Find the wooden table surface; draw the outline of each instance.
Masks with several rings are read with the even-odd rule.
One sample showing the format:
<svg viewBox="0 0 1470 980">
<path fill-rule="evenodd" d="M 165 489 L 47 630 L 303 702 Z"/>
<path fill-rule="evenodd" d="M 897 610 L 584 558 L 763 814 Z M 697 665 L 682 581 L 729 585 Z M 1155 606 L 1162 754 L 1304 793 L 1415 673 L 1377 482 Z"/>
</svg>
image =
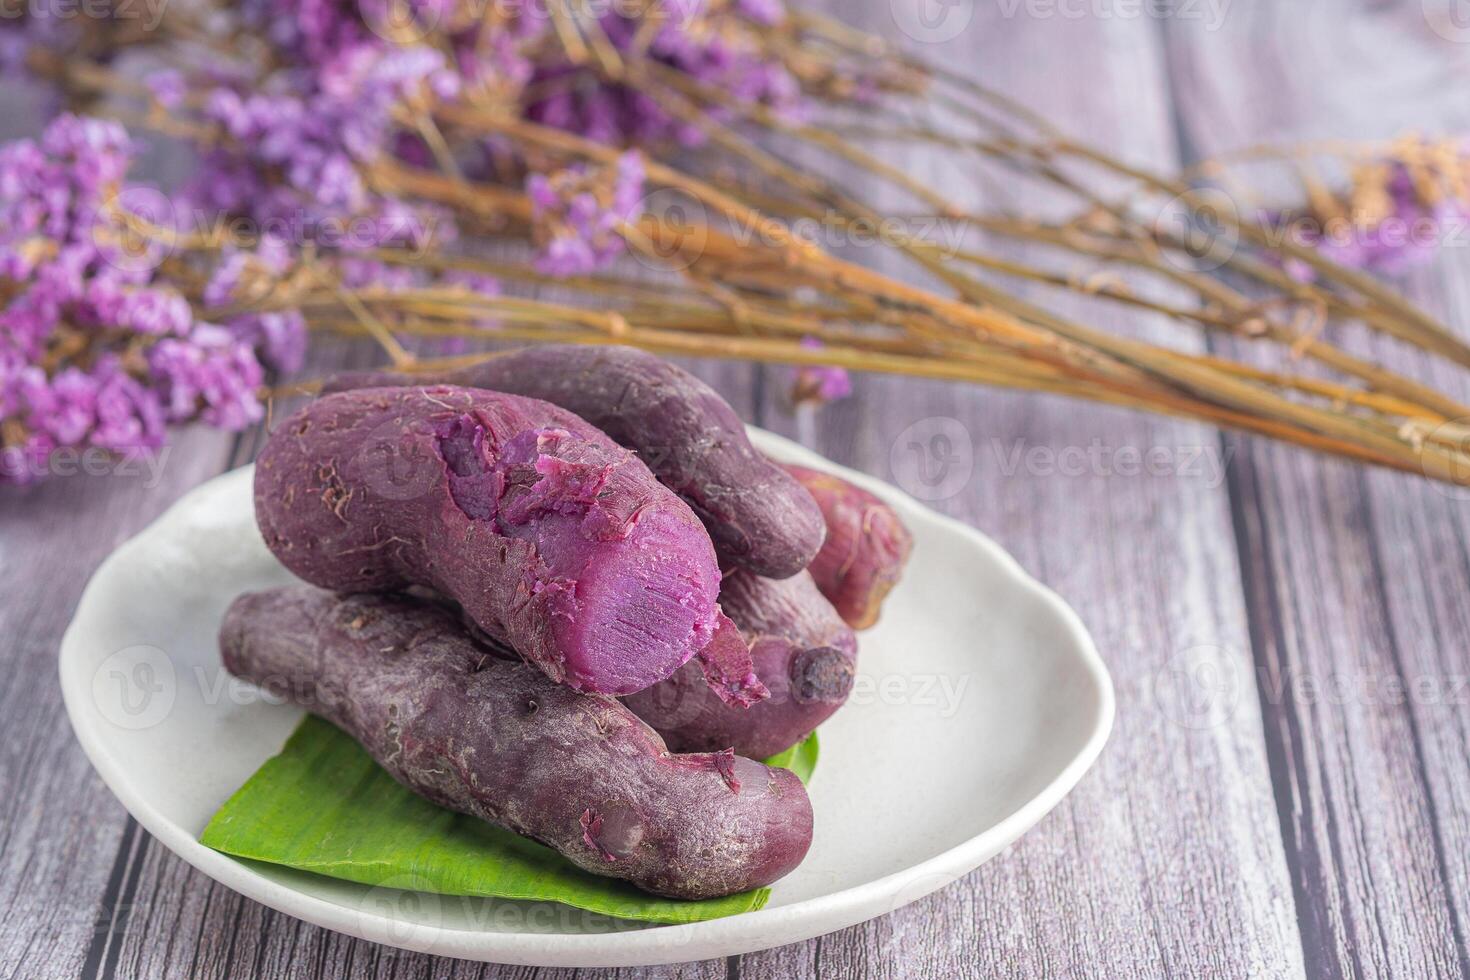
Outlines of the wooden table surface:
<svg viewBox="0 0 1470 980">
<path fill-rule="evenodd" d="M 749 955 L 648 971 L 701 977 L 898 976 L 1450 976 L 1470 973 L 1470 505 L 1463 494 L 1200 426 L 1042 397 L 882 377 L 858 378 L 855 395 L 799 427 L 782 407 L 781 372 L 710 363 L 699 367 L 751 421 L 801 438 L 836 461 L 894 480 L 891 453 L 901 434 L 949 429 L 974 462 L 970 479 L 931 504 L 986 531 L 1075 606 L 1093 633 L 1118 686 L 1117 728 L 1097 765 L 1065 802 L 1003 855 L 950 887 L 887 916 L 816 940 Z M 56 682 L 55 651 L 87 577 L 102 558 L 192 486 L 251 457 L 260 439 L 197 431 L 179 438 L 159 479 L 65 478 L 0 497 L 0 975 L 19 977 L 486 977 L 541 972 L 435 959 L 347 938 L 281 915 L 219 887 L 156 844 L 123 810 L 92 771 L 68 728 Z M 869 29 L 901 38 L 906 23 L 925 53 L 1021 97 L 1066 128 L 1159 170 L 1261 140 L 1392 136 L 1409 129 L 1466 133 L 1470 102 L 1470 4 L 1465 0 L 1008 0 L 931 4 L 929 20 L 914 20 L 907 1 L 865 0 L 840 11 Z M 1452 247 L 1403 287 L 1453 325 L 1470 320 L 1470 249 Z M 983 200 L 980 184 L 915 147 L 890 159 L 962 199 Z M 1162 454 L 1165 472 L 1127 476 L 1108 463 L 1133 450 Z M 1104 322 L 1162 337 L 1174 328 L 1129 315 Z M 1432 379 L 1463 398 L 1470 395 L 1464 374 L 1436 368 Z M 1060 472 L 1047 454 L 1069 448 L 1090 463 Z M 1378 353 L 1421 375 L 1428 369 L 1385 347 Z M 339 363 L 370 358 L 360 350 L 324 354 Z"/>
</svg>

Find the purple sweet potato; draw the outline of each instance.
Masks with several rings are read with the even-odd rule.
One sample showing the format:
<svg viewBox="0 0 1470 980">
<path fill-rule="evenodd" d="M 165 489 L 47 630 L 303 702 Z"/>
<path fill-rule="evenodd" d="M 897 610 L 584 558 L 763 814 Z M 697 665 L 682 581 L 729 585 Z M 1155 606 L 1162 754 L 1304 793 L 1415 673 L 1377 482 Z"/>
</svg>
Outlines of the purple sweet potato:
<svg viewBox="0 0 1470 980">
<path fill-rule="evenodd" d="M 822 511 L 827 527 L 826 541 L 809 568 L 816 585 L 853 629 L 866 629 L 877 623 L 882 602 L 897 582 L 912 549 L 912 537 L 895 512 L 874 495 L 836 476 L 795 465 L 788 465 L 784 468 L 806 487 Z"/>
<path fill-rule="evenodd" d="M 404 597 L 374 596 L 341 597 L 303 585 L 240 596 L 227 613 L 219 637 L 225 669 L 334 723 L 351 735 L 400 783 L 436 804 L 477 817 L 550 846 L 584 870 L 623 879 L 655 894 L 687 899 L 718 897 L 771 883 L 799 865 L 811 842 L 813 814 L 805 789 L 793 773 L 727 754 L 670 755 L 662 739 L 616 700 L 559 686 L 525 663 L 499 658 L 473 640 L 449 610 Z"/>
<path fill-rule="evenodd" d="M 722 561 L 771 578 L 789 577 L 809 565 L 823 542 L 823 516 L 800 484 L 751 446 L 741 420 L 719 394 L 693 375 L 655 356 L 633 348 L 546 344 L 514 351 L 432 380 L 517 394 L 547 401 L 573 412 L 641 456 L 661 481 L 686 499 L 706 525 Z M 407 375 L 370 372 L 339 375 L 327 383 L 327 392 L 374 386 L 415 384 L 420 380 Z"/>
<path fill-rule="evenodd" d="M 254 481 L 257 522 L 268 546 L 291 571 L 312 584 L 339 591 L 382 592 L 424 585 L 459 603 L 472 622 L 556 679 L 578 690 L 617 695 L 638 691 L 670 675 L 697 652 L 710 667 L 723 696 L 747 702 L 764 694 L 731 638 L 738 634 L 716 605 L 720 574 L 709 538 L 693 513 L 633 455 L 572 413 L 533 399 L 473 389 L 442 386 L 359 390 L 321 398 L 278 427 L 260 456 Z"/>
<path fill-rule="evenodd" d="M 700 664 L 688 663 L 666 681 L 623 699 L 625 704 L 659 733 L 676 752 L 701 752 L 732 748 L 740 757 L 767 758 L 801 741 L 844 703 L 853 684 L 857 646 L 855 634 L 818 590 L 807 572 L 782 580 L 765 579 L 741 570 L 726 574 L 721 593 L 721 605 L 749 641 L 756 675 L 770 691 L 770 698 L 745 709 L 724 703 L 707 688 Z"/>
</svg>

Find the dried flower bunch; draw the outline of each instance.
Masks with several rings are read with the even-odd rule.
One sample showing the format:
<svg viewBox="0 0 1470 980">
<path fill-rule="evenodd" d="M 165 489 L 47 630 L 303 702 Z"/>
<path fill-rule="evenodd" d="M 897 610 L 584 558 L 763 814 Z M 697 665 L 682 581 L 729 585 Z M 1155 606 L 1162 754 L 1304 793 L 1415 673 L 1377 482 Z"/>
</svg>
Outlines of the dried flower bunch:
<svg viewBox="0 0 1470 980">
<path fill-rule="evenodd" d="M 226 429 L 240 429 L 262 417 L 257 391 L 264 380 L 262 358 L 288 367 L 298 363 L 303 335 L 297 317 L 286 311 L 241 315 L 214 322 L 204 321 L 177 287 L 163 277 L 148 252 L 129 249 L 126 227 L 111 213 L 132 153 L 129 137 L 117 123 L 62 115 L 53 121 L 38 140 L 19 140 L 0 149 L 0 336 L 0 415 L 6 454 L 0 477 L 19 480 L 45 471 L 45 459 L 58 447 L 90 446 L 123 455 L 161 448 L 166 424 L 201 420 Z M 219 274 L 239 277 L 244 263 L 272 261 L 267 256 L 234 251 L 222 257 Z"/>
<path fill-rule="evenodd" d="M 1226 160 L 1178 178 L 1154 173 L 1072 140 L 1022 105 L 838 23 L 771 0 L 626 0 L 596 9 L 566 0 L 255 1 L 202 12 L 172 9 L 150 33 L 96 19 L 64 31 L 27 19 L 5 46 L 8 58 L 79 106 L 194 145 L 201 160 L 197 179 L 175 199 L 171 223 L 133 214 L 122 223 L 133 235 L 168 246 L 168 257 L 129 290 L 164 281 L 188 302 L 193 323 L 220 324 L 239 350 L 289 369 L 300 349 L 300 326 L 375 337 L 399 368 L 428 372 L 488 355 L 441 356 L 447 344 L 526 339 L 633 344 L 664 353 L 753 359 L 799 366 L 794 397 L 818 401 L 846 394 L 850 368 L 1035 389 L 1209 421 L 1373 463 L 1463 483 L 1469 477 L 1464 404 L 1336 342 L 1336 324 L 1354 322 L 1465 368 L 1470 346 L 1375 277 L 1412 249 L 1340 247 L 1332 235 L 1303 233 L 1302 215 L 1351 217 L 1349 239 L 1406 217 L 1447 221 L 1466 213 L 1465 156 L 1457 143 L 1405 142 L 1361 161 L 1342 192 L 1282 152 L 1254 156 L 1299 174 L 1306 207 L 1259 206 L 1235 187 L 1245 162 Z M 1262 364 L 1181 350 L 1094 327 L 1021 295 L 1018 284 L 1165 315 L 1185 326 L 1271 344 L 1279 354 Z M 1005 206 L 970 212 L 884 160 L 885 146 L 926 143 L 974 173 L 1045 188 L 1072 204 L 1062 220 L 1039 220 Z M 116 369 L 170 405 L 173 417 L 239 423 L 209 398 L 221 385 L 178 396 L 134 356 Z M 14 386 L 1 380 L 7 447 L 34 442 L 40 427 Z M 12 360 L 50 382 L 90 358 L 32 345 Z M 801 231 L 812 226 L 874 243 L 859 263 Z M 902 212 L 878 208 L 845 188 L 840 172 L 911 202 Z M 138 48 L 170 65 L 142 80 L 114 66 Z M 935 219 L 963 232 L 958 243 L 939 242 L 918 219 Z M 29 270 L 4 274 L 15 294 L 29 289 Z M 1003 240 L 1030 242 L 1023 260 L 996 247 Z M 910 273 L 889 275 L 887 256 L 904 259 Z"/>
<path fill-rule="evenodd" d="M 1432 259 L 1438 248 L 1470 227 L 1470 147 L 1465 141 L 1409 135 L 1385 145 L 1324 144 L 1262 149 L 1211 162 L 1207 170 L 1216 179 L 1230 180 L 1234 193 L 1247 200 L 1255 196 L 1243 176 L 1231 169 L 1263 161 L 1295 178 L 1298 202 L 1286 208 L 1261 207 L 1265 224 L 1347 267 L 1393 275 Z M 1303 282 L 1317 281 L 1317 272 L 1299 261 L 1287 260 L 1287 269 Z"/>
</svg>

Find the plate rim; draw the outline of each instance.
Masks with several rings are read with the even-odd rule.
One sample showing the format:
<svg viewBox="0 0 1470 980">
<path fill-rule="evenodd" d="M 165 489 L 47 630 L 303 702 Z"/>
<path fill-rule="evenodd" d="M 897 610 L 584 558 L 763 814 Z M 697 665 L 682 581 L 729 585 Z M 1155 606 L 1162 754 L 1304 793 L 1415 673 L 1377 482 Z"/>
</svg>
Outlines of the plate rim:
<svg viewBox="0 0 1470 980">
<path fill-rule="evenodd" d="M 1077 785 L 1099 756 L 1111 732 L 1116 714 L 1115 692 L 1105 664 L 1079 615 L 1054 591 L 1031 576 L 1005 549 L 978 529 L 935 510 L 880 479 L 842 466 L 783 436 L 748 425 L 753 443 L 778 459 L 834 473 L 904 510 L 918 508 L 945 528 L 979 546 L 1014 585 L 1032 593 L 1063 625 L 1097 701 L 1097 719 L 1082 747 L 1052 779 L 1013 812 L 972 837 L 917 864 L 860 885 L 786 905 L 703 922 L 595 934 L 490 932 L 444 926 L 415 926 L 403 940 L 372 934 L 363 924 L 375 917 L 277 883 L 238 861 L 210 849 L 155 808 L 144 793 L 134 790 L 125 770 L 106 754 L 103 732 L 77 703 L 82 694 L 69 683 L 68 664 L 81 655 L 78 625 L 104 572 L 173 516 L 177 510 L 226 479 L 244 480 L 252 465 L 227 471 L 193 488 L 105 558 L 88 581 L 61 642 L 57 670 L 70 726 L 102 782 L 139 824 L 174 854 L 222 885 L 282 913 L 351 936 L 413 951 L 515 965 L 566 967 L 659 965 L 701 959 L 753 952 L 826 934 L 898 909 L 975 870 L 1041 820 Z"/>
</svg>

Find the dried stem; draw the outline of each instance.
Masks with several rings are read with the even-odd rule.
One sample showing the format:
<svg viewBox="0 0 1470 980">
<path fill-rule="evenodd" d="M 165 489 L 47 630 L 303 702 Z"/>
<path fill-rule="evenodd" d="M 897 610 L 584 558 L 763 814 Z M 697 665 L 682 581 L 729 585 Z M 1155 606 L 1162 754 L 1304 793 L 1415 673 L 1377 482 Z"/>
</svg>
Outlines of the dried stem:
<svg viewBox="0 0 1470 980">
<path fill-rule="evenodd" d="M 596 277 L 549 278 L 520 262 L 446 255 L 436 250 L 379 249 L 370 258 L 438 273 L 459 270 L 497 276 L 506 286 L 554 286 L 575 301 L 486 296 L 444 285 L 396 291 L 342 287 L 326 258 L 288 290 L 252 300 L 253 309 L 299 307 L 318 328 L 373 337 L 401 369 L 431 373 L 467 359 L 415 361 L 400 335 L 633 344 L 662 353 L 839 367 L 1036 390 L 1229 426 L 1371 463 L 1465 483 L 1470 466 L 1457 420 L 1470 415 L 1460 401 L 1338 347 L 1320 332 L 1329 317 L 1355 320 L 1453 363 L 1470 366 L 1470 348 L 1443 325 L 1378 282 L 1279 235 L 1256 218 L 1216 211 L 1222 231 L 1250 247 L 1207 256 L 1251 286 L 1232 286 L 1199 265 L 1187 233 L 1139 215 L 1205 207 L 1210 191 L 1183 179 L 1156 174 L 1069 138 L 1037 113 L 955 72 L 920 61 L 831 19 L 803 12 L 757 34 L 814 95 L 841 107 L 853 91 L 843 80 L 843 65 L 872 70 L 885 97 L 856 124 L 837 129 L 797 122 L 657 62 L 642 43 L 614 47 L 594 16 L 564 0 L 548 4 L 554 36 L 568 62 L 611 83 L 635 87 L 681 124 L 701 131 L 722 162 L 708 172 L 657 158 L 646 161 L 647 182 L 698 202 L 705 218 L 684 223 L 647 213 L 619 228 L 634 257 L 678 275 L 679 286 L 618 270 Z M 362 168 L 367 185 L 379 193 L 444 205 L 479 235 L 523 241 L 537 216 L 519 187 L 466 178 L 454 142 L 492 137 L 516 150 L 512 161 L 616 163 L 621 150 L 525 120 L 518 106 L 466 100 L 443 104 L 426 95 L 399 109 L 397 124 L 423 137 L 437 169 L 413 167 L 385 155 Z M 854 169 L 968 232 L 1026 241 L 1076 263 L 1139 274 L 1169 292 L 1140 289 L 1112 274 L 1086 274 L 969 246 L 948 248 L 901 228 L 880 243 L 922 277 L 924 286 L 833 254 L 794 232 L 792 218 L 815 218 L 847 231 L 894 218 L 830 177 L 837 164 Z M 1061 225 L 958 208 L 942 193 L 850 139 L 917 140 L 974 157 L 987 172 L 1015 175 L 1070 196 L 1079 214 Z M 1331 379 L 1261 368 L 1115 335 L 1030 302 L 997 282 L 1024 281 L 1278 346 L 1290 364 L 1307 357 L 1333 372 Z M 218 136 L 162 114 L 147 95 L 98 64 L 42 64 L 79 90 L 109 91 L 147 102 L 140 122 L 205 143 Z M 951 115 L 958 128 L 908 122 L 893 107 L 918 108 L 925 102 Z M 1298 283 L 1283 268 L 1288 259 L 1311 267 L 1321 282 Z M 832 168 L 792 163 L 791 146 L 833 164 Z M 751 181 L 730 180 L 724 161 L 738 162 Z M 176 238 L 172 244 L 191 250 L 205 244 Z"/>
</svg>

